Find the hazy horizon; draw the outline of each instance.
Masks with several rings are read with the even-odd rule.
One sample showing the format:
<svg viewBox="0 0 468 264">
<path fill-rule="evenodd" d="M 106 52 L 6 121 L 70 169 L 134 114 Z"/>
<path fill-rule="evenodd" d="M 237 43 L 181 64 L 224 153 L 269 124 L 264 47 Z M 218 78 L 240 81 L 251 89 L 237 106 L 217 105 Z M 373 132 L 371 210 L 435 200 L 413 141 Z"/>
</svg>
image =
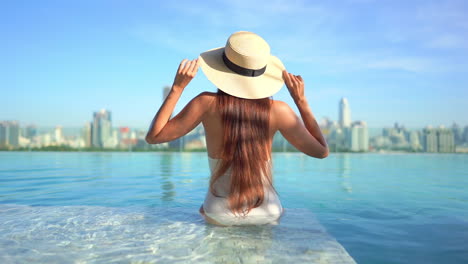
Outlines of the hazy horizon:
<svg viewBox="0 0 468 264">
<path fill-rule="evenodd" d="M 81 133 L 84 126 L 62 126 L 62 132 L 64 136 L 68 137 L 73 136 L 77 136 Z M 383 127 L 368 127 L 369 138 L 370 137 L 381 136 L 382 134 L 382 130 L 385 128 L 393 127 L 393 125 L 389 126 Z M 51 133 L 53 132 L 56 126 L 36 126 L 37 132 L 38 134 Z M 405 126 L 406 129 L 410 131 L 419 131 L 423 129 L 425 127 L 409 127 Z M 128 127 L 133 130 L 145 131 L 149 128 L 149 124 L 148 127 Z M 113 125 L 113 129 L 117 129 L 123 126 L 117 126 Z M 20 124 L 20 126 L 24 128 L 26 126 Z"/>
</svg>

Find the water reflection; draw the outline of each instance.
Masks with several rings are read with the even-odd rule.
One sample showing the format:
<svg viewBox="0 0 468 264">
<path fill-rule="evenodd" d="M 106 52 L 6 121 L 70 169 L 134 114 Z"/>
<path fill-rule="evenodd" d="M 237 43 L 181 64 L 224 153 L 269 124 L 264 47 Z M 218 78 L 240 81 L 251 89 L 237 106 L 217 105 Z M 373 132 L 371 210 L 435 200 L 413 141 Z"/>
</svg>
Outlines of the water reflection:
<svg viewBox="0 0 468 264">
<path fill-rule="evenodd" d="M 169 201 L 173 201 L 176 194 L 175 189 L 174 183 L 171 180 L 171 176 L 175 173 L 177 173 L 173 171 L 173 155 L 171 154 L 164 154 L 160 156 L 160 172 L 161 182 L 160 180 L 162 192 L 161 200 L 165 202 Z"/>
<path fill-rule="evenodd" d="M 352 193 L 352 185 L 350 179 L 351 171 L 351 167 L 350 154 L 346 153 L 345 154 L 339 155 L 337 160 L 338 160 L 338 169 L 339 176 L 341 179 L 341 185 L 343 190 L 348 193 Z"/>
<path fill-rule="evenodd" d="M 81 157 L 82 156 L 78 155 L 79 158 L 75 158 L 74 160 L 78 160 L 77 164 L 79 165 L 79 170 L 83 171 L 87 169 L 92 168 L 87 179 L 91 180 L 111 178 L 114 173 L 114 167 L 113 161 L 114 157 L 113 157 L 112 153 L 91 153 L 91 160 L 85 160 L 81 164 Z M 88 164 L 91 163 L 91 166 Z M 62 158 L 64 157 L 59 157 Z"/>
</svg>

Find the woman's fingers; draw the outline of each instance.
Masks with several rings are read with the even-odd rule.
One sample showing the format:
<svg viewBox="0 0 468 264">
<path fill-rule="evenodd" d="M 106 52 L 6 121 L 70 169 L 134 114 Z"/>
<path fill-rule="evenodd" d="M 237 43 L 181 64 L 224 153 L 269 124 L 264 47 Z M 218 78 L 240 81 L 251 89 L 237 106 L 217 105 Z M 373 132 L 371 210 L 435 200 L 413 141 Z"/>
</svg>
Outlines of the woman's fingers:
<svg viewBox="0 0 468 264">
<path fill-rule="evenodd" d="M 283 72 L 283 77 L 285 81 L 287 87 L 290 87 L 291 85 L 291 80 L 290 75 L 285 69 Z"/>
<path fill-rule="evenodd" d="M 183 70 L 185 66 L 187 61 L 189 60 L 187 59 L 183 59 L 180 64 L 178 68 L 178 71 L 180 74 Z"/>
<path fill-rule="evenodd" d="M 193 60 L 183 59 L 180 64 L 176 75 L 174 81 L 173 86 L 183 90 L 190 82 L 195 76 L 198 69 L 199 64 L 198 59 Z"/>
<path fill-rule="evenodd" d="M 282 74 L 283 76 L 283 78 L 286 82 L 288 79 L 288 72 L 285 70 L 283 70 Z"/>
<path fill-rule="evenodd" d="M 285 83 L 288 88 L 293 88 L 298 87 L 299 84 L 303 82 L 302 77 L 298 76 L 300 75 L 295 75 L 291 73 L 288 73 L 285 69 L 283 72 L 283 76 Z"/>
<path fill-rule="evenodd" d="M 296 85 L 303 82 L 303 80 L 301 76 L 299 75 L 295 75 L 291 73 L 289 73 L 285 70 L 283 70 L 283 78 L 287 86 L 290 85 Z"/>
<path fill-rule="evenodd" d="M 193 61 L 189 60 L 186 63 L 182 72 L 184 74 L 186 74 L 190 72 L 190 68 L 192 67 Z"/>
<path fill-rule="evenodd" d="M 284 70 L 282 72 L 283 81 L 284 80 L 287 85 L 287 80 L 288 82 L 287 77 L 287 72 L 288 71 Z"/>
<path fill-rule="evenodd" d="M 296 76 L 290 73 L 290 77 L 292 84 L 296 87 L 298 85 L 298 81 Z"/>
<path fill-rule="evenodd" d="M 295 84 L 297 85 L 303 82 L 303 80 L 301 76 L 299 75 L 295 75 L 291 74 L 291 79 L 294 83 Z"/>
<path fill-rule="evenodd" d="M 198 59 L 194 59 L 196 60 L 191 61 L 191 65 L 189 69 L 188 68 L 188 73 L 192 74 L 192 76 L 194 76 L 198 69 L 198 65 L 199 65 Z"/>
<path fill-rule="evenodd" d="M 302 98 L 304 95 L 304 83 L 302 77 L 299 75 L 295 75 L 291 73 L 289 73 L 285 70 L 283 70 L 283 78 L 288 89 L 290 93 L 294 100 L 298 100 L 298 98 Z"/>
<path fill-rule="evenodd" d="M 185 63 L 181 68 L 179 72 L 184 75 L 190 74 L 194 73 L 194 72 L 198 65 L 198 59 L 192 60 L 190 60 L 184 59 Z"/>
</svg>

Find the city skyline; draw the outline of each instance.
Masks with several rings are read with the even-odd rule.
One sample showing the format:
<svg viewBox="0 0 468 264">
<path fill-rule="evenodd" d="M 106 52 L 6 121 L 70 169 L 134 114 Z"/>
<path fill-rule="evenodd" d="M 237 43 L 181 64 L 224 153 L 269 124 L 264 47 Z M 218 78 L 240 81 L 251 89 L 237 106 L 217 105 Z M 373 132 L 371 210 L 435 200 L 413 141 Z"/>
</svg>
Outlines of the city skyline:
<svg viewBox="0 0 468 264">
<path fill-rule="evenodd" d="M 346 126 L 350 126 L 352 122 L 351 113 L 349 108 L 349 103 L 346 97 L 341 97 L 338 105 L 338 109 L 336 119 L 330 118 L 330 115 L 324 115 L 320 117 L 316 117 L 316 121 L 321 124 L 325 121 L 329 120 L 333 121 L 334 120 L 343 127 L 342 117 L 345 116 L 345 120 Z M 411 124 L 404 124 L 395 119 L 395 121 L 385 125 L 381 126 L 374 126 L 366 122 L 367 127 L 373 129 L 380 129 L 385 128 L 392 127 L 396 125 L 401 125 L 409 129 L 440 128 L 448 128 L 454 125 L 454 124 L 463 127 L 468 126 L 468 123 L 464 124 L 456 121 L 448 121 L 443 124 L 428 124 L 421 126 L 415 126 Z M 35 127 L 37 129 L 49 129 L 54 128 L 58 126 L 65 128 L 72 129 L 81 129 L 84 125 L 86 126 L 89 122 L 89 117 L 86 121 L 81 124 L 74 124 L 67 126 L 65 126 L 61 123 L 52 124 L 46 125 L 35 122 L 26 123 L 21 120 L 13 119 L 3 119 L 3 121 L 10 122 L 16 122 L 20 127 L 24 127 L 26 129 L 31 126 Z M 146 129 L 149 127 L 151 120 L 149 120 L 147 126 L 133 126 L 126 124 L 118 123 L 113 126 L 117 127 L 131 127 L 137 129 Z M 163 86 L 163 99 L 168 93 L 168 86 Z M 100 112 L 107 111 L 112 111 L 105 108 L 100 108 L 100 110 L 95 110 L 95 114 Z M 343 109 L 343 101 L 345 101 L 345 106 Z M 297 111 L 296 114 L 301 115 Z"/>
<path fill-rule="evenodd" d="M 323 116 L 337 117 L 336 103 L 342 96 L 353 102 L 353 119 L 366 120 L 369 127 L 384 127 L 397 122 L 415 127 L 451 125 L 454 121 L 464 126 L 468 123 L 467 108 L 468 86 L 468 3 L 455 0 L 414 2 L 396 1 L 391 2 L 352 0 L 319 2 L 282 0 L 251 5 L 243 1 L 165 2 L 140 1 L 132 2 L 103 0 L 71 2 L 44 1 L 31 3 L 9 2 L 3 3 L 0 30 L 6 41 L 0 43 L 0 84 L 4 100 L 0 106 L 0 120 L 17 120 L 24 124 L 35 123 L 46 126 L 79 126 L 88 121 L 88 111 L 95 109 L 112 109 L 116 126 L 147 127 L 160 105 L 162 95 L 159 87 L 171 84 L 179 62 L 184 58 L 195 58 L 203 51 L 224 45 L 229 35 L 235 31 L 244 30 L 256 32 L 270 44 L 272 53 L 282 60 L 288 70 L 303 77 L 306 84 L 306 96 L 318 120 Z M 184 92 L 175 109 L 176 114 L 191 99 L 202 91 L 216 91 L 214 87 L 200 71 Z M 284 101 L 296 109 L 285 87 L 272 98 Z"/>
<path fill-rule="evenodd" d="M 24 149 L 29 150 L 33 149 L 39 150 L 52 148 L 56 150 L 105 150 L 156 150 L 171 151 L 200 150 L 206 149 L 206 142 L 204 129 L 201 123 L 184 136 L 169 142 L 155 145 L 151 145 L 146 142 L 146 129 L 142 130 L 128 127 L 112 127 L 112 111 L 102 109 L 93 113 L 93 122 L 87 122 L 81 129 L 79 135 L 65 136 L 62 126 L 57 126 L 51 131 L 40 133 L 36 127 L 30 125 L 22 129 L 17 121 L 0 121 L 0 149 L 6 150 Z M 393 127 L 381 128 L 381 134 L 372 135 L 366 121 L 362 120 L 353 120 L 351 116 L 351 108 L 347 98 L 343 97 L 338 104 L 339 115 L 336 121 L 325 117 L 319 124 L 326 141 L 331 152 L 378 152 L 393 151 L 443 153 L 468 152 L 468 125 L 464 128 L 454 123 L 451 128 L 428 126 L 421 130 L 411 130 L 402 125 L 395 123 Z M 275 133 L 271 148 L 275 151 L 293 151 L 297 150 L 279 133 Z M 166 86 L 162 88 L 163 100 L 168 96 L 170 88 Z"/>
</svg>

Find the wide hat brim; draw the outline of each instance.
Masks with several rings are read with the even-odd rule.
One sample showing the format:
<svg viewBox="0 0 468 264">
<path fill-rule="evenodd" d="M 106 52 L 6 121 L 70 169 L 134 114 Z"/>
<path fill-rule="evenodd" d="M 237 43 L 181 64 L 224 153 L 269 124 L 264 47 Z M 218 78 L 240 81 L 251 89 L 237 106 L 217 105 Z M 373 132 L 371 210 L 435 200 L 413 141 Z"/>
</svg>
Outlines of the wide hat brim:
<svg viewBox="0 0 468 264">
<path fill-rule="evenodd" d="M 256 77 L 244 76 L 234 72 L 227 67 L 224 62 L 222 56 L 225 47 L 219 47 L 200 54 L 199 60 L 202 70 L 208 79 L 218 88 L 228 94 L 238 97 L 248 99 L 257 99 L 269 97 L 278 92 L 282 87 L 284 83 L 282 76 L 282 72 L 285 68 L 281 61 L 276 57 L 271 54 L 265 71 L 262 75 Z"/>
</svg>

